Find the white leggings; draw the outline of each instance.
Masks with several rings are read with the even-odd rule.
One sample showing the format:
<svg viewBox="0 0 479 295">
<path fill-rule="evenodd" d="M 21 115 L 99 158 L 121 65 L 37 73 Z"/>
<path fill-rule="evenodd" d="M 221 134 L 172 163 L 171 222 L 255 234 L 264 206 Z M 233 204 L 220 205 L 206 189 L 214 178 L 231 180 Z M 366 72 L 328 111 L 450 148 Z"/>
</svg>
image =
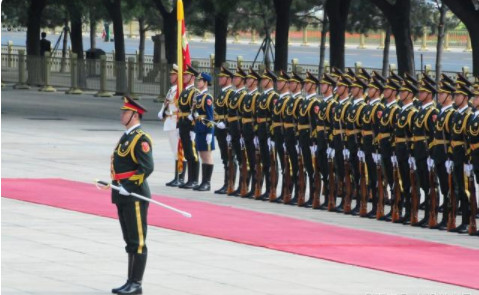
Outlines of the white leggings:
<svg viewBox="0 0 479 295">
<path fill-rule="evenodd" d="M 175 160 L 179 159 L 178 158 L 178 141 L 177 132 L 176 130 L 172 130 L 170 131 L 166 131 L 168 138 L 171 150 L 174 156 Z"/>
</svg>

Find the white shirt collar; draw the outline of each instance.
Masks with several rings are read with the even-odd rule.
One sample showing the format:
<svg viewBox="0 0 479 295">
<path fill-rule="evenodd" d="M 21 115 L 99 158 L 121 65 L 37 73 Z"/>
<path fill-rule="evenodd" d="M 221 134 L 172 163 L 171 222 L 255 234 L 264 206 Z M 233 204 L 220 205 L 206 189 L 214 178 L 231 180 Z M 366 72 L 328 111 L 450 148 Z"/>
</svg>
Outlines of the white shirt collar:
<svg viewBox="0 0 479 295">
<path fill-rule="evenodd" d="M 310 93 L 312 94 L 308 94 L 306 97 L 306 99 L 310 99 L 312 97 L 316 95 L 316 93 Z"/>
<path fill-rule="evenodd" d="M 208 90 L 208 88 L 206 88 L 199 93 L 200 95 L 206 93 Z"/>
<path fill-rule="evenodd" d="M 433 101 L 430 102 L 423 105 L 422 106 L 422 107 L 420 108 L 425 109 L 429 106 L 433 104 Z"/>
<path fill-rule="evenodd" d="M 348 96 L 346 97 L 345 98 L 341 100 L 341 98 L 338 102 L 339 104 L 343 104 L 344 103 L 350 98 Z"/>
<path fill-rule="evenodd" d="M 237 93 L 245 89 L 245 86 L 242 87 L 236 90 L 236 94 Z"/>
<path fill-rule="evenodd" d="M 229 85 L 227 86 L 222 88 L 222 91 L 224 91 L 231 88 L 233 86 Z"/>
<path fill-rule="evenodd" d="M 177 84 L 175 84 L 170 87 L 170 88 L 172 91 L 176 91 L 177 89 Z"/>
<path fill-rule="evenodd" d="M 326 102 L 334 96 L 332 95 L 330 95 L 324 98 L 322 99 Z"/>
<path fill-rule="evenodd" d="M 288 92 L 286 92 L 281 94 L 280 93 L 279 98 L 281 98 L 285 96 L 291 94 Z"/>
<path fill-rule="evenodd" d="M 272 87 L 263 91 L 264 94 L 268 93 L 272 90 L 274 89 Z"/>
<path fill-rule="evenodd" d="M 393 100 L 385 105 L 387 106 L 385 107 L 389 107 L 395 103 L 397 102 L 394 100 Z"/>
<path fill-rule="evenodd" d="M 364 100 L 364 98 L 362 97 L 358 98 L 355 98 L 353 101 L 353 105 L 355 105 L 359 103 L 359 102 Z"/>
<path fill-rule="evenodd" d="M 257 88 L 254 89 L 248 92 L 248 95 L 250 95 L 257 91 Z"/>
<path fill-rule="evenodd" d="M 479 116 L 479 110 L 476 110 L 474 113 L 475 117 Z"/>
<path fill-rule="evenodd" d="M 462 114 L 468 107 L 468 105 L 466 105 L 462 108 L 457 110 L 459 111 L 458 112 Z"/>
<path fill-rule="evenodd" d="M 408 104 L 403 106 L 402 108 L 402 112 L 403 111 L 409 107 L 409 106 L 413 105 L 413 102 L 412 102 L 408 103 Z"/>
<path fill-rule="evenodd" d="M 441 108 L 441 113 L 442 113 L 451 108 L 452 108 L 452 104 L 449 105 L 445 107 Z"/>
<path fill-rule="evenodd" d="M 185 89 L 186 90 L 191 88 L 195 85 L 194 84 L 190 84 L 186 86 Z"/>
<path fill-rule="evenodd" d="M 125 134 L 127 134 L 127 135 L 136 128 L 140 126 L 142 124 L 137 124 L 131 127 L 127 130 L 126 129 Z"/>
<path fill-rule="evenodd" d="M 372 105 L 373 105 L 380 101 L 381 98 L 379 97 L 371 100 L 370 100 L 369 104 Z"/>
<path fill-rule="evenodd" d="M 302 93 L 300 92 L 302 91 L 299 91 L 295 93 L 291 96 L 294 98 Z"/>
</svg>

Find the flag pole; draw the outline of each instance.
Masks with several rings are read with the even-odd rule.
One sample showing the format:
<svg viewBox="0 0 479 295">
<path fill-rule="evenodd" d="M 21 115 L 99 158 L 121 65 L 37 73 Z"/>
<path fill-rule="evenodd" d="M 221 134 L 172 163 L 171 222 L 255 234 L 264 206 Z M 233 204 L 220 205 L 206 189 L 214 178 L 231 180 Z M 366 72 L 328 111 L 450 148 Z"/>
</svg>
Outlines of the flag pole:
<svg viewBox="0 0 479 295">
<path fill-rule="evenodd" d="M 177 62 L 178 70 L 177 87 L 178 95 L 183 89 L 183 59 L 182 30 L 184 18 L 183 2 L 182 0 L 178 0 L 177 3 Z"/>
</svg>

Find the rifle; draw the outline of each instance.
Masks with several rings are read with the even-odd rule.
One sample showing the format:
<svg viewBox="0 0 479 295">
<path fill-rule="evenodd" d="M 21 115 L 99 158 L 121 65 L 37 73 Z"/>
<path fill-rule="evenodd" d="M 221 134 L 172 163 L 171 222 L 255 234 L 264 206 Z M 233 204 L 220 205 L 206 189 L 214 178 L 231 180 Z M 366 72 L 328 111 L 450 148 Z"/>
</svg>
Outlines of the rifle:
<svg viewBox="0 0 479 295">
<path fill-rule="evenodd" d="M 297 205 L 299 206 L 303 206 L 305 202 L 305 180 L 304 163 L 301 149 L 299 149 L 298 162 L 298 167 L 299 171 L 298 176 L 298 187 L 299 185 L 298 198 Z"/>
<path fill-rule="evenodd" d="M 431 228 L 437 225 L 437 203 L 436 174 L 434 168 L 435 167 L 431 167 L 429 173 L 430 192 L 429 193 L 430 200 L 429 217 L 428 224 L 429 228 Z"/>
<path fill-rule="evenodd" d="M 400 216 L 399 207 L 399 203 L 401 199 L 401 195 L 402 187 L 400 178 L 400 174 L 398 166 L 398 163 L 394 163 L 393 166 L 394 189 L 394 201 L 392 209 L 392 213 L 391 218 L 392 218 L 392 222 L 395 222 L 399 220 Z"/>
<path fill-rule="evenodd" d="M 228 144 L 228 151 L 227 149 L 228 157 L 228 172 L 227 191 L 227 195 L 231 194 L 235 191 L 234 186 L 236 175 L 236 164 L 234 160 L 232 144 L 230 141 Z"/>
<path fill-rule="evenodd" d="M 378 197 L 376 213 L 376 219 L 379 220 L 384 216 L 384 187 L 382 173 L 382 168 L 381 163 L 378 159 L 378 161 L 376 164 L 376 168 L 378 187 L 378 192 L 377 190 Z"/>
<path fill-rule="evenodd" d="M 364 161 L 360 159 L 359 163 L 360 177 L 360 192 L 361 196 L 360 201 L 360 216 L 364 218 L 367 214 L 367 189 L 366 178 L 365 165 L 366 165 L 365 161 Z"/>
<path fill-rule="evenodd" d="M 271 184 L 270 182 L 271 187 L 270 190 L 269 201 L 272 202 L 276 199 L 276 190 L 278 179 L 277 171 L 276 152 L 274 147 L 270 147 L 270 174 Z"/>
<path fill-rule="evenodd" d="M 283 178 L 283 201 L 286 205 L 287 204 L 291 201 L 291 193 L 290 189 L 292 180 L 291 175 L 291 170 L 289 156 L 287 151 L 285 148 L 284 153 L 284 164 L 285 166 Z"/>
<path fill-rule="evenodd" d="M 255 186 L 254 199 L 258 200 L 261 196 L 261 192 L 263 181 L 263 174 L 261 160 L 261 156 L 259 148 L 258 147 L 255 151 L 256 164 L 255 165 L 255 174 L 256 182 Z"/>
<path fill-rule="evenodd" d="M 418 209 L 419 200 L 417 192 L 416 179 L 415 170 L 411 167 L 409 172 L 410 176 L 411 186 L 411 213 L 410 220 L 411 224 L 414 224 L 418 222 Z"/>
<path fill-rule="evenodd" d="M 245 144 L 242 144 L 241 148 L 243 161 L 240 168 L 240 172 L 243 177 L 241 178 L 240 189 L 240 196 L 245 196 L 248 192 L 248 179 L 249 181 L 248 161 L 247 152 Z"/>
<path fill-rule="evenodd" d="M 328 160 L 328 175 L 329 173 L 328 180 L 329 191 L 328 202 L 328 211 L 332 211 L 334 210 L 336 206 L 336 202 L 335 187 L 335 181 L 334 168 L 333 157 L 329 155 Z"/>
<path fill-rule="evenodd" d="M 468 177 L 468 184 L 470 196 L 470 204 L 471 210 L 470 215 L 469 228 L 468 233 L 471 235 L 476 235 L 477 231 L 476 220 L 475 220 L 477 212 L 477 203 L 475 187 L 475 183 L 473 173 L 473 171 L 470 171 L 470 175 Z"/>
<path fill-rule="evenodd" d="M 448 191 L 449 199 L 449 203 L 448 205 L 450 209 L 448 213 L 447 230 L 449 231 L 456 228 L 456 198 L 453 186 L 453 178 L 452 171 L 448 174 L 448 178 L 449 192 Z"/>
<path fill-rule="evenodd" d="M 321 182 L 321 177 L 318 163 L 317 162 L 316 155 L 312 155 L 313 157 L 314 177 L 314 188 L 312 206 L 313 209 L 318 209 L 320 206 L 320 202 Z"/>
<path fill-rule="evenodd" d="M 343 209 L 345 214 L 350 214 L 351 212 L 351 201 L 352 187 L 351 189 L 350 165 L 349 158 L 344 157 L 345 180 L 345 193 L 344 198 Z M 340 127 L 341 133 L 340 132 L 341 141 L 343 144 L 343 150 L 344 152 L 345 140 L 344 142 L 343 132 L 344 128 L 343 130 L 341 119 L 341 113 L 340 113 L 339 123 Z M 341 109 L 341 112 L 342 112 L 345 111 Z"/>
</svg>

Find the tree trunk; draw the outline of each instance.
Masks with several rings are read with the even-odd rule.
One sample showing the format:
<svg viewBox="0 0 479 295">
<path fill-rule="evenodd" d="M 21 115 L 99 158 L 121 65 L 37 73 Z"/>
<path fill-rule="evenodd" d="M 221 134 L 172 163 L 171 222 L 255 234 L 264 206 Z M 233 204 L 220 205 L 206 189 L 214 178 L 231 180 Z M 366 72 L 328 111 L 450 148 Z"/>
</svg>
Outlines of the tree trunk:
<svg viewBox="0 0 479 295">
<path fill-rule="evenodd" d="M 26 42 L 27 50 L 27 58 L 28 80 L 28 84 L 40 84 L 42 80 L 42 61 L 40 57 L 40 23 L 42 15 L 43 10 L 46 5 L 46 0 L 31 0 L 28 10 L 27 31 L 27 38 Z"/>
<path fill-rule="evenodd" d="M 440 17 L 438 27 L 437 45 L 436 58 L 436 74 L 435 72 L 436 78 L 436 84 L 439 84 L 441 72 L 442 72 L 442 62 L 443 46 L 445 30 L 445 20 L 447 8 L 443 2 L 442 4 L 439 8 Z"/>
<path fill-rule="evenodd" d="M 93 19 L 90 16 L 90 47 L 91 49 L 95 49 L 96 47 L 96 28 L 97 22 Z"/>
<path fill-rule="evenodd" d="M 346 25 L 350 2 L 352 0 L 328 0 L 325 6 L 325 10 L 327 14 L 329 19 L 330 29 L 330 66 L 340 68 L 338 69 L 344 70 L 345 64 L 345 33 Z"/>
<path fill-rule="evenodd" d="M 411 0 L 405 0 L 397 1 L 393 4 L 384 0 L 369 0 L 379 8 L 387 19 L 391 26 L 392 32 L 395 38 L 396 50 L 398 65 L 398 71 L 400 75 L 402 75 L 407 72 L 415 77 L 414 50 L 413 43 L 411 37 L 410 20 Z"/>
<path fill-rule="evenodd" d="M 318 76 L 320 80 L 322 76 L 325 69 L 324 68 L 325 51 L 326 43 L 326 35 L 328 31 L 328 26 L 329 22 L 327 17 L 328 16 L 324 15 L 322 26 L 320 44 L 319 61 Z"/>
<path fill-rule="evenodd" d="M 143 17 L 139 18 L 138 17 L 139 27 L 139 38 L 140 36 L 139 45 L 138 68 L 138 70 L 139 76 L 138 74 L 139 79 L 143 79 L 144 75 L 144 67 L 143 69 L 144 61 L 145 42 L 146 36 L 146 32 L 147 30 L 145 26 L 145 21 Z"/>
<path fill-rule="evenodd" d="M 115 50 L 116 74 L 116 95 L 124 95 L 127 90 L 126 68 L 125 55 L 125 50 L 124 37 L 122 16 L 121 7 L 121 0 L 113 0 L 113 4 L 110 0 L 104 0 L 105 5 L 108 11 L 113 23 Z"/>
<path fill-rule="evenodd" d="M 68 42 L 68 33 L 69 35 L 68 21 L 69 20 L 65 19 L 63 30 L 63 37 L 62 52 L 61 67 L 60 72 L 65 72 L 66 64 L 66 57 Z"/>
<path fill-rule="evenodd" d="M 72 52 L 77 54 L 78 63 L 78 85 L 81 89 L 86 87 L 86 76 L 84 60 L 83 40 L 82 35 L 82 13 L 80 9 L 77 5 L 72 2 L 71 1 L 68 7 L 70 16 L 71 26 L 71 40 Z"/>
<path fill-rule="evenodd" d="M 382 76 L 386 77 L 388 76 L 389 64 L 389 58 L 390 44 L 391 28 L 389 24 L 387 23 L 386 25 L 384 46 L 383 53 Z"/>
<path fill-rule="evenodd" d="M 275 62 L 274 69 L 277 73 L 281 70 L 287 70 L 288 60 L 288 40 L 289 36 L 290 16 L 290 7 L 293 0 L 274 0 L 274 5 L 276 13 L 276 26 L 275 49 Z"/>
<path fill-rule="evenodd" d="M 216 76 L 220 71 L 222 64 L 226 61 L 227 41 L 228 11 L 217 11 L 215 15 L 215 28 L 214 26 L 215 34 L 215 51 L 214 68 L 214 72 Z M 218 84 L 215 79 L 213 82 L 214 87 L 213 89 L 215 94 L 219 93 L 218 88 Z"/>
<path fill-rule="evenodd" d="M 471 39 L 473 64 L 473 73 L 475 76 L 479 76 L 479 22 L 477 21 L 479 18 L 479 10 L 475 6 L 471 0 L 456 1 L 454 0 L 442 0 L 449 8 L 465 25 L 469 33 Z"/>
</svg>

